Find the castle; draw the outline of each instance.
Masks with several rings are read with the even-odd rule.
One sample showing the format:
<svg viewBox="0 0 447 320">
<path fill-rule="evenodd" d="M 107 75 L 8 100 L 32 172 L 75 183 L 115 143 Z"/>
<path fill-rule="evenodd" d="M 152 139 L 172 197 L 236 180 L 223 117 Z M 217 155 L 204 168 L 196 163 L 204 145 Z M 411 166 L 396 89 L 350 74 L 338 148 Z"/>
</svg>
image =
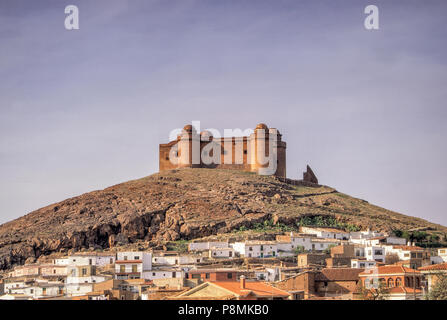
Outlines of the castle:
<svg viewBox="0 0 447 320">
<path fill-rule="evenodd" d="M 238 137 L 213 137 L 209 131 L 204 131 L 198 134 L 192 125 L 186 125 L 176 139 L 168 143 L 159 145 L 159 170 L 162 171 L 185 167 L 200 168 L 214 168 L 239 170 L 264 174 L 264 172 L 280 177 L 286 178 L 286 144 L 281 138 L 282 136 L 276 128 L 268 128 L 266 124 L 261 123 L 256 126 L 253 133 L 248 136 Z M 215 161 L 206 161 L 202 156 L 205 152 Z M 267 156 L 271 162 L 273 158 L 277 165 L 272 167 L 272 163 L 266 163 Z"/>
</svg>

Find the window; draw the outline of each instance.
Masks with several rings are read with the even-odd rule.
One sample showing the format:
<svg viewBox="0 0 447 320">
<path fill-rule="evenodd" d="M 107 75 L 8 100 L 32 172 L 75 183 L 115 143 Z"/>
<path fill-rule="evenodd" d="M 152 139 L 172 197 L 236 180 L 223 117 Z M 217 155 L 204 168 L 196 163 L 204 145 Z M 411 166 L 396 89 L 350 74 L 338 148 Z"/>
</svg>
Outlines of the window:
<svg viewBox="0 0 447 320">
<path fill-rule="evenodd" d="M 393 288 L 394 286 L 394 282 L 393 278 L 389 278 L 387 282 L 388 289 L 389 288 Z"/>
<path fill-rule="evenodd" d="M 263 245 L 261 245 L 260 248 L 261 251 L 263 251 Z"/>
<path fill-rule="evenodd" d="M 253 248 L 251 247 L 249 247 L 249 251 L 253 251 Z"/>
<path fill-rule="evenodd" d="M 121 273 L 125 273 L 125 265 L 120 265 L 120 271 Z"/>
<path fill-rule="evenodd" d="M 89 259 L 89 265 L 92 265 L 92 259 Z"/>
<path fill-rule="evenodd" d="M 34 293 L 34 289 L 30 289 L 30 293 L 33 294 Z"/>
<path fill-rule="evenodd" d="M 82 274 L 84 277 L 87 273 L 87 269 L 86 268 L 82 268 Z"/>
<path fill-rule="evenodd" d="M 112 264 L 113 264 L 113 259 L 111 257 L 109 263 Z"/>
<path fill-rule="evenodd" d="M 328 282 L 326 281 L 324 281 L 323 286 L 326 287 L 328 286 Z"/>
<path fill-rule="evenodd" d="M 205 276 L 206 279 L 209 279 L 210 278 L 210 274 L 208 273 L 206 273 Z"/>
<path fill-rule="evenodd" d="M 155 276 L 157 274 L 154 272 L 153 271 L 152 276 Z"/>
<path fill-rule="evenodd" d="M 187 273 L 185 273 L 185 278 L 188 279 L 189 279 L 189 274 Z"/>
<path fill-rule="evenodd" d="M 172 278 L 176 278 L 176 272 L 172 272 Z"/>
<path fill-rule="evenodd" d="M 139 256 L 135 256 L 134 259 L 135 260 L 139 260 L 140 257 Z"/>
<path fill-rule="evenodd" d="M 124 260 L 127 260 L 127 256 L 124 256 Z"/>
<path fill-rule="evenodd" d="M 232 275 L 233 277 L 232 273 L 227 273 L 227 277 L 228 279 L 232 279 Z"/>
<path fill-rule="evenodd" d="M 137 272 L 137 265 L 132 265 L 132 272 L 135 273 Z"/>
<path fill-rule="evenodd" d="M 246 155 L 247 154 L 247 150 L 245 150 L 242 152 Z"/>
<path fill-rule="evenodd" d="M 46 295 L 46 288 L 42 288 L 42 295 Z"/>
<path fill-rule="evenodd" d="M 375 255 L 381 255 L 384 253 L 380 250 L 375 250 Z"/>
</svg>

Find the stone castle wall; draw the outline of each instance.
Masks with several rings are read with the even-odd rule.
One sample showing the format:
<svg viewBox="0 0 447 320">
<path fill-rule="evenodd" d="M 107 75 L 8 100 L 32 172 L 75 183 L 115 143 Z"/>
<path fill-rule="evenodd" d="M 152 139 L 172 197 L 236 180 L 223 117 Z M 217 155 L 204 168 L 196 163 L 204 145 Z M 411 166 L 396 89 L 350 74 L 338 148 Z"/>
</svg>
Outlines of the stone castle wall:
<svg viewBox="0 0 447 320">
<path fill-rule="evenodd" d="M 193 127 L 189 125 L 185 126 L 182 133 L 177 139 L 166 144 L 160 144 L 159 151 L 159 170 L 162 171 L 185 167 L 213 168 L 238 170 L 250 172 L 258 172 L 263 168 L 267 168 L 267 164 L 262 165 L 258 159 L 258 154 L 264 154 L 267 158 L 269 155 L 269 145 L 268 134 L 277 134 L 277 140 L 276 146 L 277 156 L 277 166 L 274 175 L 280 177 L 286 178 L 286 143 L 281 140 L 281 134 L 275 129 L 268 129 L 265 124 L 259 124 L 255 129 L 253 134 L 248 137 L 237 137 L 213 138 L 208 132 L 196 133 Z M 209 155 L 214 156 L 213 152 L 218 149 L 220 153 L 220 158 L 210 164 L 204 163 L 200 157 L 204 148 L 213 148 Z M 193 154 L 191 149 L 194 143 L 200 151 L 200 154 Z M 173 164 L 170 160 L 170 152 L 177 158 L 179 163 Z"/>
</svg>

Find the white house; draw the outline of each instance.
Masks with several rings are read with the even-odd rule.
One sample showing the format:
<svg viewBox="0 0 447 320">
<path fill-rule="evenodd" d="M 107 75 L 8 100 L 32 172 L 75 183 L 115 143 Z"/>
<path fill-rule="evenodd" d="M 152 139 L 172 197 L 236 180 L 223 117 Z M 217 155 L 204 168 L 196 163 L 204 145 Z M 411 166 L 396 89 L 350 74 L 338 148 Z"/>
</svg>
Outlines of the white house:
<svg viewBox="0 0 447 320">
<path fill-rule="evenodd" d="M 351 268 L 372 268 L 376 267 L 377 263 L 375 260 L 373 260 L 367 261 L 369 260 L 352 259 L 351 262 Z"/>
<path fill-rule="evenodd" d="M 154 252 L 152 257 L 152 261 L 153 265 L 163 266 L 163 265 L 167 266 L 180 265 L 192 265 L 197 263 L 201 263 L 203 260 L 203 256 L 196 254 L 189 253 L 191 254 L 183 254 L 164 252 Z"/>
<path fill-rule="evenodd" d="M 278 254 L 277 249 L 277 245 L 275 241 L 246 241 L 244 242 L 236 242 L 231 244 L 235 252 L 238 252 L 241 256 L 248 257 L 257 258 L 276 257 Z"/>
<path fill-rule="evenodd" d="M 308 251 L 312 249 L 312 239 L 316 239 L 316 235 L 312 234 L 299 234 L 292 232 L 288 234 L 282 235 L 278 235 L 277 234 L 276 239 L 278 243 L 282 243 L 283 245 L 278 246 L 278 250 L 290 251 L 294 251 L 295 249 L 299 247 L 303 247 L 305 249 L 304 250 Z M 286 248 L 283 246 L 287 246 L 286 243 L 290 243 L 290 248 Z"/>
<path fill-rule="evenodd" d="M 340 241 L 338 240 L 324 239 L 317 238 L 313 238 L 312 240 L 311 238 L 311 250 L 314 251 L 322 251 L 327 249 L 333 246 L 336 246 L 340 244 Z"/>
<path fill-rule="evenodd" d="M 422 248 L 417 246 L 396 245 L 392 245 L 390 246 L 384 246 L 387 254 L 389 253 L 392 254 L 397 254 L 399 260 L 422 259 L 429 259 L 429 253 Z"/>
<path fill-rule="evenodd" d="M 153 269 L 149 271 L 143 271 L 143 279 L 150 280 L 160 279 L 177 278 L 184 278 L 184 273 L 181 269 L 175 268 L 162 268 L 158 269 Z"/>
<path fill-rule="evenodd" d="M 0 296 L 0 300 L 32 300 L 32 298 L 33 297 L 22 294 L 7 294 Z"/>
<path fill-rule="evenodd" d="M 228 258 L 226 259 L 232 258 L 235 256 L 234 249 L 232 248 L 221 248 L 211 247 L 209 250 L 209 257 L 212 258 Z"/>
<path fill-rule="evenodd" d="M 115 263 L 115 254 L 111 253 L 91 252 L 86 253 L 77 253 L 65 258 L 54 259 L 54 264 L 61 265 L 70 265 L 74 266 L 89 265 L 101 267 L 106 265 L 110 265 Z"/>
<path fill-rule="evenodd" d="M 212 248 L 229 248 L 229 246 L 228 242 L 210 241 L 206 241 L 208 242 L 192 242 L 188 244 L 188 250 L 191 251 L 203 251 L 208 250 Z"/>
<path fill-rule="evenodd" d="M 306 234 L 313 234 L 320 238 L 333 239 L 345 240 L 349 240 L 350 236 L 349 232 L 345 232 L 345 231 L 333 228 L 314 227 L 310 227 L 302 226 L 301 228 L 300 226 L 300 231 Z"/>
<path fill-rule="evenodd" d="M 28 296 L 35 299 L 53 297 L 60 296 L 64 295 L 65 284 L 61 282 L 56 282 L 40 281 L 38 280 L 24 287 L 20 288 L 14 288 L 9 290 L 9 293 L 14 294 L 20 294 Z"/>
<path fill-rule="evenodd" d="M 441 258 L 443 262 L 447 262 L 447 248 L 439 248 L 437 252 L 438 253 L 438 257 L 440 257 L 440 260 Z"/>
<path fill-rule="evenodd" d="M 68 295 L 73 296 L 82 295 L 88 292 L 93 291 L 93 284 L 96 283 L 102 282 L 108 279 L 108 277 L 101 275 L 96 275 L 96 266 L 90 265 L 84 265 L 80 266 L 74 265 L 68 265 L 67 268 L 68 274 L 66 279 L 65 290 Z"/>
<path fill-rule="evenodd" d="M 143 272 L 152 270 L 152 253 L 148 252 L 136 251 L 127 251 L 125 252 L 117 252 L 117 259 L 115 262 L 115 273 L 116 279 L 139 279 L 143 278 Z"/>
<path fill-rule="evenodd" d="M 371 260 L 379 262 L 385 262 L 385 249 L 381 247 L 377 246 L 369 246 L 365 247 L 365 256 L 366 260 Z"/>
<path fill-rule="evenodd" d="M 350 240 L 371 239 L 370 238 L 382 237 L 384 234 L 380 232 L 374 231 L 372 231 L 368 229 L 369 230 L 364 231 L 352 232 L 350 232 Z"/>
</svg>

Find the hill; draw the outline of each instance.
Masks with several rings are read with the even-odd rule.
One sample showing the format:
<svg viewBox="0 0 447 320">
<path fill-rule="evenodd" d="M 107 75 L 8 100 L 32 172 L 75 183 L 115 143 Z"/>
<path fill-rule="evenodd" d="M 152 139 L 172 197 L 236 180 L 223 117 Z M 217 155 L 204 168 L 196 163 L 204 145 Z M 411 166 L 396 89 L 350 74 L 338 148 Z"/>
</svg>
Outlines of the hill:
<svg viewBox="0 0 447 320">
<path fill-rule="evenodd" d="M 393 229 L 407 230 L 417 228 L 428 228 L 434 232 L 446 233 L 446 227 L 384 209 L 341 193 L 330 187 L 303 183 L 296 185 L 283 182 L 272 176 L 261 176 L 247 172 L 210 169 L 180 169 L 154 174 L 144 178 L 123 183 L 98 191 L 90 192 L 40 209 L 0 226 L 0 269 L 6 269 L 16 264 L 22 264 L 27 260 L 57 252 L 87 248 L 102 249 L 143 240 L 153 245 L 183 239 L 191 239 L 266 226 L 279 226 L 285 230 L 294 229 L 302 219 L 326 221 L 333 225 L 350 230 L 371 228 L 377 230 L 389 231 Z"/>
</svg>

